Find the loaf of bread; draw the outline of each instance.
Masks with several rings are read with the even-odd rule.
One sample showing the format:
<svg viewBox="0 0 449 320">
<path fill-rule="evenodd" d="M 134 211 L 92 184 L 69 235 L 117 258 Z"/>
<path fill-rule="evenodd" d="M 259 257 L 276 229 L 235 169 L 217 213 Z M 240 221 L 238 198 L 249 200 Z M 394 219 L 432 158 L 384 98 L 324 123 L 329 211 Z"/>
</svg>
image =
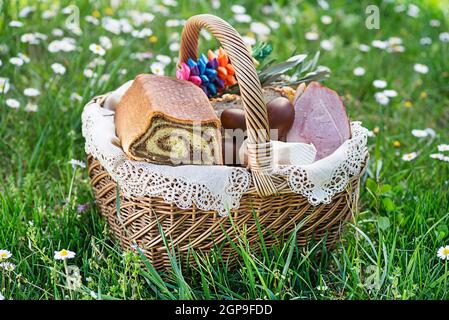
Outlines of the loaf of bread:
<svg viewBox="0 0 449 320">
<path fill-rule="evenodd" d="M 220 121 L 214 111 L 208 99 L 201 89 L 190 82 L 167 77 L 147 74 L 142 74 L 137 76 L 133 83 L 120 100 L 117 106 L 115 117 L 116 131 L 124 151 L 131 159 L 161 164 L 175 165 L 184 164 L 222 164 Z"/>
</svg>

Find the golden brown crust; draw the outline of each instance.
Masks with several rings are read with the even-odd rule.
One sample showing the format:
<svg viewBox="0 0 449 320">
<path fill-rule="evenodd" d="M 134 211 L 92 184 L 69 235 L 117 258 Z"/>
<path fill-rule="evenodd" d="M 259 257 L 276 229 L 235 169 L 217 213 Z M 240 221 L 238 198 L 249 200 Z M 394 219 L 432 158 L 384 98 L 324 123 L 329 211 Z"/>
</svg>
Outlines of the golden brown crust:
<svg viewBox="0 0 449 320">
<path fill-rule="evenodd" d="M 133 159 L 139 160 L 131 152 L 132 145 L 143 135 L 147 132 L 151 124 L 153 117 L 160 116 L 172 121 L 189 124 L 200 123 L 202 124 L 211 123 L 215 124 L 217 128 L 220 128 L 220 121 L 214 111 L 208 99 L 201 89 L 190 82 L 178 80 L 170 77 L 145 74 L 141 74 L 136 77 L 133 83 L 121 99 L 116 108 L 115 121 L 117 134 L 121 142 L 124 152 Z"/>
</svg>

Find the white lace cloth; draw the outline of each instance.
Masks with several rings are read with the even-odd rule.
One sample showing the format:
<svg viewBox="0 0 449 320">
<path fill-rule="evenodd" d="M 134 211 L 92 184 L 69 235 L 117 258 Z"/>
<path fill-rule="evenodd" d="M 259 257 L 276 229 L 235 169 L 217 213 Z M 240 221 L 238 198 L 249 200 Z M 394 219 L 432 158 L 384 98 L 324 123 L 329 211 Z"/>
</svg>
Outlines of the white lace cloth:
<svg viewBox="0 0 449 320">
<path fill-rule="evenodd" d="M 82 115 L 82 132 L 85 139 L 85 151 L 99 160 L 101 164 L 118 184 L 126 196 L 161 196 L 166 202 L 171 203 L 182 209 L 186 209 L 195 204 L 199 209 L 216 211 L 221 215 L 227 215 L 230 209 L 238 209 L 242 194 L 250 188 L 251 176 L 247 169 L 242 168 L 223 166 L 197 166 L 193 165 L 175 166 L 157 165 L 128 159 L 121 148 L 112 142 L 118 140 L 115 133 L 114 116 L 114 108 L 117 101 L 117 93 L 123 93 L 130 83 L 126 83 L 108 98 L 104 108 L 95 102 L 90 102 L 85 108 Z M 366 156 L 367 130 L 361 126 L 361 122 L 351 122 L 352 138 L 340 146 L 332 155 L 308 165 L 296 166 L 280 166 L 275 169 L 275 173 L 287 176 L 289 185 L 292 191 L 304 195 L 313 206 L 322 203 L 330 203 L 333 195 L 343 190 L 346 186 L 350 177 L 360 174 Z"/>
</svg>

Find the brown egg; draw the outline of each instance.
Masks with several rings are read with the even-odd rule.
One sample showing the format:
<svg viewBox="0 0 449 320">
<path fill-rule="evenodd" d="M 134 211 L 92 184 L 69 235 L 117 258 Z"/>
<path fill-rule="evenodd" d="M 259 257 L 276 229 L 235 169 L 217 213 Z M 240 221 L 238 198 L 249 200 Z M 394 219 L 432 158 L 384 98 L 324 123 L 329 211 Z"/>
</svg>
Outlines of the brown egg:
<svg viewBox="0 0 449 320">
<path fill-rule="evenodd" d="M 246 127 L 245 112 L 244 110 L 235 108 L 231 108 L 223 111 L 221 115 L 221 120 L 222 126 L 226 129 L 241 129 L 246 132 Z"/>
<path fill-rule="evenodd" d="M 269 102 L 267 106 L 269 126 L 271 130 L 270 134 L 272 139 L 285 141 L 287 133 L 291 127 L 294 120 L 294 109 L 288 98 L 282 97 L 277 97 Z M 224 129 L 239 129 L 246 130 L 245 112 L 241 109 L 231 108 L 223 111 L 221 115 L 221 122 Z"/>
<path fill-rule="evenodd" d="M 273 140 L 285 141 L 286 136 L 292 125 L 294 120 L 295 114 L 293 106 L 287 98 L 279 97 L 272 100 L 267 104 L 268 116 L 269 124 L 271 131 L 270 135 Z M 273 131 L 277 129 L 277 132 Z"/>
</svg>

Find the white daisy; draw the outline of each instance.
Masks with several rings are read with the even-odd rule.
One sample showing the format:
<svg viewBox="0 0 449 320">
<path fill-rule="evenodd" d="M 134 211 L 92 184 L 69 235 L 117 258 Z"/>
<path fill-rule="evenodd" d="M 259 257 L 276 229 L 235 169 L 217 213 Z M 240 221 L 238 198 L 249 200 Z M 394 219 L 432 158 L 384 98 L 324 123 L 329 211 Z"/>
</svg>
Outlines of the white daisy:
<svg viewBox="0 0 449 320">
<path fill-rule="evenodd" d="M 72 159 L 67 163 L 71 164 L 73 169 L 75 169 L 77 167 L 85 168 L 86 166 L 87 165 L 83 162 L 79 160 L 73 159 Z"/>
<path fill-rule="evenodd" d="M 0 68 L 3 64 L 3 63 L 1 59 L 0 60 Z"/>
<path fill-rule="evenodd" d="M 51 19 L 56 16 L 56 12 L 52 10 L 45 10 L 44 12 L 43 10 L 42 16 L 41 14 L 42 19 L 47 20 Z"/>
<path fill-rule="evenodd" d="M 181 26 L 181 20 L 177 19 L 169 19 L 165 22 L 165 26 L 170 28 L 174 27 L 178 27 Z"/>
<path fill-rule="evenodd" d="M 409 4 L 408 6 L 407 15 L 411 17 L 415 18 L 419 16 L 420 8 L 417 6 L 413 4 Z"/>
<path fill-rule="evenodd" d="M 38 89 L 32 88 L 26 88 L 23 92 L 25 96 L 32 97 L 36 97 L 40 95 L 40 91 Z"/>
<path fill-rule="evenodd" d="M 362 67 L 357 67 L 353 70 L 353 74 L 356 76 L 360 76 L 359 77 L 364 75 L 365 73 L 365 69 Z"/>
<path fill-rule="evenodd" d="M 387 86 L 387 82 L 385 80 L 381 80 L 377 79 L 373 81 L 373 85 L 374 87 L 382 89 L 386 87 Z"/>
<path fill-rule="evenodd" d="M 38 105 L 34 103 L 30 102 L 29 101 L 25 107 L 25 111 L 28 112 L 37 112 L 38 110 Z"/>
<path fill-rule="evenodd" d="M 425 130 L 415 129 L 414 128 L 411 132 L 413 136 L 420 138 L 427 137 L 429 135 L 427 131 Z"/>
<path fill-rule="evenodd" d="M 432 128 L 426 128 L 425 131 L 427 132 L 429 136 L 433 137 L 437 136 L 436 135 L 435 129 L 434 131 Z"/>
<path fill-rule="evenodd" d="M 0 301 L 6 300 L 5 299 L 5 298 L 2 294 L 1 292 L 0 295 Z"/>
<path fill-rule="evenodd" d="M 150 68 L 152 73 L 158 75 L 164 75 L 164 71 L 165 65 L 163 63 L 159 62 L 156 62 L 152 63 Z"/>
<path fill-rule="evenodd" d="M 245 44 L 249 46 L 252 46 L 256 44 L 256 39 L 255 41 L 254 37 L 245 35 L 243 36 L 242 37 L 242 38 Z"/>
<path fill-rule="evenodd" d="M 126 75 L 127 73 L 127 69 L 120 69 L 119 72 L 120 75 Z"/>
<path fill-rule="evenodd" d="M 11 108 L 16 109 L 18 109 L 20 106 L 20 102 L 18 100 L 14 99 L 7 99 L 6 101 L 6 105 Z"/>
<path fill-rule="evenodd" d="M 6 260 L 12 256 L 11 252 L 7 250 L 2 249 L 4 250 L 0 250 L 0 260 Z"/>
<path fill-rule="evenodd" d="M 443 160 L 445 156 L 443 155 L 445 154 L 438 153 L 434 153 L 429 156 L 434 159 Z"/>
<path fill-rule="evenodd" d="M 315 41 L 319 39 L 319 34 L 316 32 L 312 31 L 305 33 L 305 39 L 311 41 Z"/>
<path fill-rule="evenodd" d="M 268 20 L 268 24 L 271 29 L 279 29 L 280 25 L 280 23 L 276 21 L 272 20 Z"/>
<path fill-rule="evenodd" d="M 250 23 L 252 20 L 251 16 L 250 16 L 247 14 L 235 14 L 234 16 L 234 20 L 239 23 Z"/>
<path fill-rule="evenodd" d="M 23 65 L 24 64 L 24 60 L 20 59 L 22 58 L 17 57 L 13 57 L 9 59 L 9 62 L 14 65 L 19 67 Z"/>
<path fill-rule="evenodd" d="M 106 17 L 102 19 L 102 26 L 105 30 L 117 35 L 119 35 L 121 32 L 121 23 L 119 20 L 108 17 Z"/>
<path fill-rule="evenodd" d="M 92 24 L 96 26 L 99 25 L 100 21 L 96 18 L 90 15 L 89 15 L 85 17 L 85 19 L 87 22 Z"/>
<path fill-rule="evenodd" d="M 323 50 L 329 51 L 333 50 L 334 46 L 334 44 L 332 40 L 327 39 L 320 41 L 320 45 Z"/>
<path fill-rule="evenodd" d="M 70 100 L 75 101 L 82 101 L 82 95 L 81 97 L 78 93 L 74 92 L 70 95 Z"/>
<path fill-rule="evenodd" d="M 95 77 L 96 74 L 94 73 L 92 69 L 87 69 L 89 68 L 85 69 L 83 72 L 83 75 L 87 78 L 91 78 Z"/>
<path fill-rule="evenodd" d="M 99 41 L 100 41 L 100 45 L 107 50 L 111 49 L 112 47 L 112 43 L 109 37 L 105 36 L 100 36 Z"/>
<path fill-rule="evenodd" d="M 317 0 L 318 5 L 324 10 L 329 10 L 330 6 L 328 2 L 325 0 Z"/>
<path fill-rule="evenodd" d="M 170 64 L 172 60 L 170 56 L 160 54 L 155 56 L 156 60 L 157 60 L 163 64 L 166 65 Z"/>
<path fill-rule="evenodd" d="M 410 152 L 412 153 L 407 153 L 402 156 L 402 160 L 405 161 L 410 161 L 416 158 L 418 154 L 415 152 Z"/>
<path fill-rule="evenodd" d="M 64 249 L 60 251 L 55 251 L 54 254 L 54 259 L 57 260 L 62 260 L 71 259 L 75 257 L 76 253 L 69 250 Z"/>
<path fill-rule="evenodd" d="M 174 42 L 169 45 L 169 50 L 172 52 L 178 52 L 180 48 L 180 43 L 178 42 Z"/>
<path fill-rule="evenodd" d="M 95 54 L 101 56 L 105 55 L 105 50 L 102 46 L 98 44 L 93 43 L 89 45 L 89 50 Z"/>
<path fill-rule="evenodd" d="M 398 95 L 396 91 L 391 89 L 386 89 L 388 90 L 384 90 L 383 92 L 386 96 L 390 98 L 395 97 Z"/>
<path fill-rule="evenodd" d="M 9 83 L 9 79 L 8 78 L 0 77 L 0 94 L 3 94 L 8 92 L 10 87 Z"/>
<path fill-rule="evenodd" d="M 16 266 L 16 265 L 10 262 L 1 262 L 0 265 L 0 269 L 3 269 L 10 272 L 14 270 Z"/>
<path fill-rule="evenodd" d="M 439 38 L 441 42 L 449 42 L 449 32 L 443 32 L 439 34 Z"/>
<path fill-rule="evenodd" d="M 441 23 L 440 21 L 436 19 L 433 19 L 429 21 L 429 25 L 432 27 L 438 27 L 442 24 Z"/>
<path fill-rule="evenodd" d="M 323 24 L 328 25 L 332 23 L 332 19 L 331 17 L 327 15 L 322 15 L 324 16 L 321 16 L 320 20 Z"/>
<path fill-rule="evenodd" d="M 271 30 L 266 24 L 259 22 L 252 22 L 250 25 L 250 29 L 254 34 L 264 37 L 262 36 L 266 36 L 270 34 Z"/>
<path fill-rule="evenodd" d="M 139 39 L 150 37 L 153 33 L 152 29 L 148 28 L 144 28 L 139 31 L 140 30 L 133 30 L 131 33 L 132 36 L 136 38 L 141 38 Z"/>
<path fill-rule="evenodd" d="M 66 69 L 62 64 L 58 63 L 53 63 L 51 66 L 52 69 L 55 74 L 59 74 L 61 75 L 65 74 L 66 70 Z"/>
<path fill-rule="evenodd" d="M 449 260 L 449 245 L 447 245 L 438 249 L 437 255 L 440 259 L 445 260 Z"/>
<path fill-rule="evenodd" d="M 30 6 L 25 6 L 27 7 L 24 7 L 20 10 L 19 15 L 20 18 L 24 18 L 28 17 L 29 14 L 35 11 L 35 8 Z"/>
<path fill-rule="evenodd" d="M 371 44 L 374 47 L 380 49 L 386 49 L 388 46 L 388 42 L 379 40 L 373 40 Z"/>
<path fill-rule="evenodd" d="M 376 92 L 374 96 L 376 101 L 380 104 L 383 105 L 388 105 L 390 100 L 383 92 Z"/>
<path fill-rule="evenodd" d="M 51 32 L 53 36 L 58 37 L 62 37 L 64 34 L 63 30 L 58 28 L 54 28 Z"/>
<path fill-rule="evenodd" d="M 442 152 L 447 151 L 449 151 L 449 144 L 441 144 L 437 146 L 438 150 L 438 151 Z"/>
<path fill-rule="evenodd" d="M 415 72 L 423 74 L 427 74 L 429 70 L 428 66 L 424 65 L 425 64 L 416 63 L 414 66 L 414 70 Z"/>
<path fill-rule="evenodd" d="M 370 51 L 370 47 L 368 45 L 364 44 L 359 44 L 358 49 L 359 47 L 359 50 L 363 52 L 367 52 Z"/>
<path fill-rule="evenodd" d="M 15 20 L 11 20 L 13 21 L 10 21 L 9 26 L 15 28 L 19 28 L 23 26 L 23 23 L 19 21 Z"/>
<path fill-rule="evenodd" d="M 245 7 L 244 7 L 241 5 L 232 5 L 231 7 L 231 11 L 235 14 L 244 14 L 246 11 Z"/>
<path fill-rule="evenodd" d="M 424 37 L 420 39 L 420 44 L 423 45 L 431 45 L 432 43 L 432 39 L 429 37 Z"/>
</svg>

